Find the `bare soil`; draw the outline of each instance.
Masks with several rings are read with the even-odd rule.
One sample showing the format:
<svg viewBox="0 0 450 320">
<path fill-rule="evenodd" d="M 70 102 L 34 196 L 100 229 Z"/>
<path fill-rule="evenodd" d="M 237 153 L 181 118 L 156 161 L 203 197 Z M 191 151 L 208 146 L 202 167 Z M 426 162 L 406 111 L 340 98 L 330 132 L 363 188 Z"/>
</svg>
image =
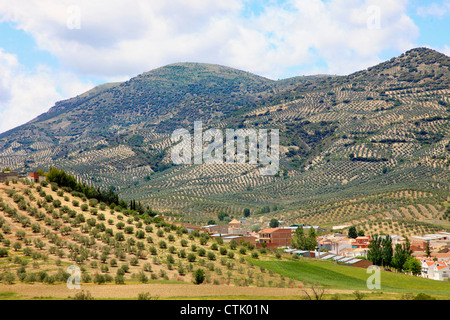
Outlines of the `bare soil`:
<svg viewBox="0 0 450 320">
<path fill-rule="evenodd" d="M 152 297 L 161 298 L 193 298 L 198 297 L 213 298 L 216 296 L 226 299 L 227 296 L 242 296 L 266 299 L 288 297 L 301 296 L 305 293 L 299 288 L 279 288 L 222 286 L 201 284 L 203 285 L 177 284 L 137 284 L 115 285 L 96 285 L 90 284 L 82 285 L 80 290 L 75 289 L 71 290 L 65 285 L 23 284 L 14 284 L 12 285 L 0 285 L 0 293 L 11 292 L 17 293 L 16 299 L 34 299 L 38 298 L 59 299 L 66 299 L 74 296 L 83 290 L 90 293 L 93 298 L 98 299 L 137 299 L 139 293 L 149 293 Z"/>
</svg>

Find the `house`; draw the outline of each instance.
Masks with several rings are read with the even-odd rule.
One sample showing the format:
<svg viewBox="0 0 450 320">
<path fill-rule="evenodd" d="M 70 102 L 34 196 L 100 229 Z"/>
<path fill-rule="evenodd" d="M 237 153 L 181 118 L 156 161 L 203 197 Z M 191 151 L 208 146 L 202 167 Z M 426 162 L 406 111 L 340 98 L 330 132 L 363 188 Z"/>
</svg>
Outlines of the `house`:
<svg viewBox="0 0 450 320">
<path fill-rule="evenodd" d="M 0 182 L 3 182 L 7 180 L 14 180 L 12 179 L 18 180 L 19 178 L 19 173 L 14 171 L 6 171 L 4 172 L 0 172 Z"/>
<path fill-rule="evenodd" d="M 406 239 L 404 237 L 397 235 L 391 235 L 390 238 L 391 236 L 392 244 L 394 245 L 398 244 L 402 244 L 404 243 Z"/>
<path fill-rule="evenodd" d="M 431 260 L 423 259 L 422 258 L 421 269 L 421 276 L 427 279 L 429 274 L 428 271 L 431 266 L 435 264 L 435 262 Z"/>
<path fill-rule="evenodd" d="M 369 249 L 365 248 L 347 248 L 340 250 L 339 254 L 344 256 L 347 257 L 366 257 Z"/>
<path fill-rule="evenodd" d="M 370 236 L 358 236 L 352 243 L 352 248 L 354 248 L 367 249 L 370 241 Z"/>
<path fill-rule="evenodd" d="M 430 253 L 430 257 L 425 257 L 426 253 L 422 251 L 418 251 L 420 252 L 413 252 L 413 254 L 412 254 L 415 258 L 420 260 L 427 259 L 433 259 L 433 261 L 450 263 L 450 252 L 444 253 L 436 252 L 432 252 Z"/>
<path fill-rule="evenodd" d="M 214 233 L 221 234 L 228 234 L 228 226 L 226 225 L 209 225 L 201 227 L 204 228 L 202 229 L 208 230 L 209 233 L 214 234 Z"/>
<path fill-rule="evenodd" d="M 40 183 L 41 182 L 46 180 L 46 177 L 44 176 L 39 175 L 39 173 L 37 172 L 31 172 L 33 173 L 29 173 L 27 178 L 28 178 L 30 182 Z"/>
<path fill-rule="evenodd" d="M 291 245 L 291 239 L 292 233 L 289 228 L 267 228 L 269 229 L 264 229 L 258 232 L 259 237 L 258 242 L 260 244 L 265 244 L 269 247 L 287 247 Z"/>
<path fill-rule="evenodd" d="M 242 228 L 241 223 L 241 222 L 235 219 L 232 219 L 228 224 L 228 233 L 231 234 L 244 234 L 248 232 Z"/>
<path fill-rule="evenodd" d="M 318 240 L 317 245 L 318 249 L 321 250 L 325 249 L 326 251 L 330 251 L 334 248 L 332 246 L 332 242 L 331 240 L 324 238 L 326 239 L 322 239 Z"/>
<path fill-rule="evenodd" d="M 429 267 L 428 270 L 428 278 L 430 279 L 437 280 L 441 280 L 441 281 L 449 279 L 450 275 L 450 267 L 448 264 L 444 263 L 435 263 Z"/>
<path fill-rule="evenodd" d="M 425 249 L 427 246 L 427 244 L 432 248 L 450 246 L 450 233 L 446 232 L 439 232 L 432 234 L 428 234 L 421 236 L 413 236 L 411 237 L 411 241 L 412 245 Z"/>
<path fill-rule="evenodd" d="M 252 236 L 248 235 L 237 235 L 230 234 L 222 236 L 224 243 L 229 243 L 233 240 L 237 242 L 238 244 L 242 243 L 247 242 L 251 244 L 256 245 L 256 238 Z"/>
</svg>

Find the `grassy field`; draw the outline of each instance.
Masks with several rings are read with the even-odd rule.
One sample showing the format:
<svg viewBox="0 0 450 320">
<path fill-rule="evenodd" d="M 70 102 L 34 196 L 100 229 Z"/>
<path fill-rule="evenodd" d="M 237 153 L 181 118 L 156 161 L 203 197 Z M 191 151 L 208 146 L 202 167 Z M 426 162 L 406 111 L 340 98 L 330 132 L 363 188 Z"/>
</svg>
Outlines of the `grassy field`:
<svg viewBox="0 0 450 320">
<path fill-rule="evenodd" d="M 253 261 L 255 265 L 261 266 L 290 278 L 296 279 L 305 283 L 317 283 L 329 289 L 362 290 L 368 291 L 366 283 L 371 274 L 367 273 L 366 268 L 358 268 L 341 265 L 328 261 L 324 261 L 304 258 L 297 261 L 289 261 L 285 260 L 279 261 Z M 441 299 L 450 299 L 450 282 L 438 281 L 393 272 L 381 271 L 381 287 L 380 291 L 384 292 L 417 294 L 422 292 L 430 295 L 437 296 Z"/>
</svg>

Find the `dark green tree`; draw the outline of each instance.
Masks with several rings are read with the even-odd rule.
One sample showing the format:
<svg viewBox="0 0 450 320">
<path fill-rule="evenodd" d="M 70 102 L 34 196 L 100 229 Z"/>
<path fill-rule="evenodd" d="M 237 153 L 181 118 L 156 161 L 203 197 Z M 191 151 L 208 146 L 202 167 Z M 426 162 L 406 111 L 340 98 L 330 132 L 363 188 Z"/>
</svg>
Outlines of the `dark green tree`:
<svg viewBox="0 0 450 320">
<path fill-rule="evenodd" d="M 411 256 L 406 260 L 406 261 L 403 266 L 405 271 L 410 272 L 414 275 L 419 275 L 421 272 L 421 263 L 415 258 Z"/>
<path fill-rule="evenodd" d="M 356 227 L 355 226 L 351 226 L 348 231 L 348 236 L 349 238 L 353 238 L 353 239 L 357 238 L 358 235 L 357 234 Z"/>
<path fill-rule="evenodd" d="M 382 264 L 382 246 L 381 248 L 382 239 L 378 235 L 374 235 L 370 241 L 368 246 L 367 259 L 373 263 L 373 264 L 378 266 Z"/>
<path fill-rule="evenodd" d="M 310 251 L 315 250 L 317 246 L 317 242 L 316 238 L 317 236 L 314 228 L 312 226 L 309 230 L 309 233 L 307 239 L 307 247 L 304 249 Z"/>
<path fill-rule="evenodd" d="M 272 218 L 269 223 L 269 226 L 272 228 L 277 228 L 279 225 L 279 221 L 277 219 L 273 218 Z"/>
<path fill-rule="evenodd" d="M 382 241 L 382 265 L 385 267 L 389 267 L 391 266 L 393 254 L 392 241 L 391 237 L 388 234 Z"/>
<path fill-rule="evenodd" d="M 202 269 L 196 269 L 196 271 L 194 273 L 194 283 L 196 284 L 200 284 L 204 282 L 205 278 L 205 271 Z"/>
<path fill-rule="evenodd" d="M 304 234 L 304 231 L 302 226 L 298 226 L 296 230 L 293 236 L 292 235 L 291 243 L 292 247 L 303 250 L 306 246 L 306 238 Z"/>
</svg>

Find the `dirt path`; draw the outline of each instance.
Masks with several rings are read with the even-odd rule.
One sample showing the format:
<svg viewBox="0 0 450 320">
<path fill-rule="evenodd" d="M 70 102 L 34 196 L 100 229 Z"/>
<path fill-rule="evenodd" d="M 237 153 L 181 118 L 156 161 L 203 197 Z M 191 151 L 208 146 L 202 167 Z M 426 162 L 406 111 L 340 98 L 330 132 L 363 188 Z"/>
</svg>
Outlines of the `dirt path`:
<svg viewBox="0 0 450 320">
<path fill-rule="evenodd" d="M 73 297 L 82 290 L 89 291 L 92 297 L 100 299 L 112 298 L 121 299 L 131 298 L 133 299 L 137 298 L 139 293 L 144 293 L 148 292 L 151 296 L 160 298 L 218 296 L 236 296 L 236 295 L 273 297 L 280 296 L 293 296 L 304 294 L 299 288 L 273 288 L 243 287 L 208 285 L 170 284 L 139 284 L 117 285 L 82 285 L 80 290 L 69 290 L 66 285 L 50 285 L 34 284 L 30 285 L 22 284 L 16 284 L 14 285 L 0 285 L 0 292 L 16 292 L 19 299 L 28 299 L 40 297 L 48 297 L 58 299 Z"/>
</svg>

